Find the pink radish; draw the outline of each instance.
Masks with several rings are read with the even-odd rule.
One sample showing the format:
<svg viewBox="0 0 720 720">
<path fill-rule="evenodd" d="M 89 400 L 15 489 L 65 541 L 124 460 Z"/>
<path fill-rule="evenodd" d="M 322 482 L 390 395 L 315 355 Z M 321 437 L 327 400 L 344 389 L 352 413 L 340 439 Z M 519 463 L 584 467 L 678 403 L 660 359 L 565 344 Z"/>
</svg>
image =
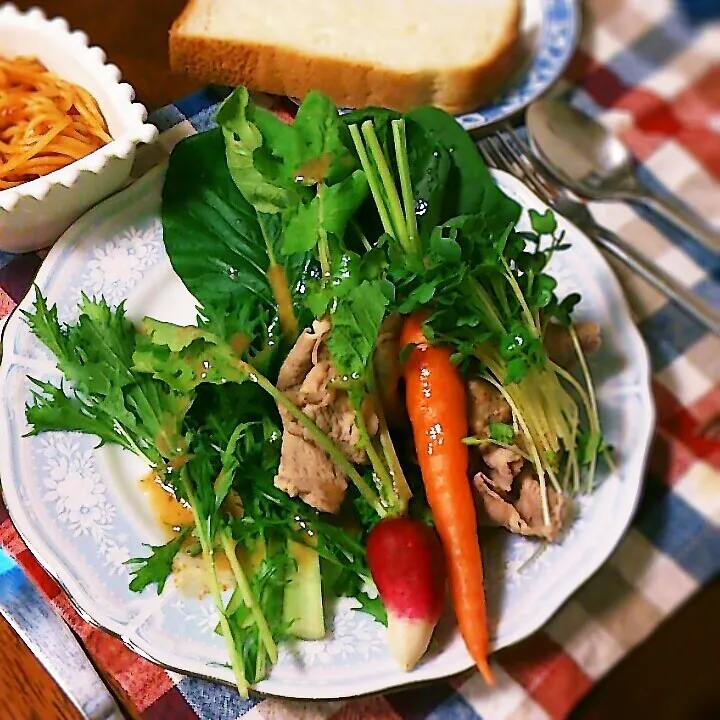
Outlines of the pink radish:
<svg viewBox="0 0 720 720">
<path fill-rule="evenodd" d="M 440 542 L 433 529 L 423 523 L 403 517 L 381 520 L 369 534 L 366 550 L 369 568 L 387 612 L 388 620 L 388 639 L 391 651 L 401 666 L 407 670 L 415 666 L 427 649 L 435 626 L 439 620 L 444 603 L 446 578 L 444 555 Z"/>
</svg>

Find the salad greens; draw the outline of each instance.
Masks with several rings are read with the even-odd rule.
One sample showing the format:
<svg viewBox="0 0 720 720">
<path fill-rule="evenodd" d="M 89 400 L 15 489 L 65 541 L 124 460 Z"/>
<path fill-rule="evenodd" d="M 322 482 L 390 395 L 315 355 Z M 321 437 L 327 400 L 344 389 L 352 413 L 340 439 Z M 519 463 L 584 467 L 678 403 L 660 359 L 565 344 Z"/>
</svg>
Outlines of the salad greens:
<svg viewBox="0 0 720 720">
<path fill-rule="evenodd" d="M 531 212 L 531 231 L 516 230 L 521 207 L 499 190 L 466 133 L 443 111 L 425 107 L 403 115 L 372 107 L 342 116 L 325 96 L 310 92 L 290 126 L 254 103 L 244 87 L 231 94 L 216 113 L 219 128 L 183 140 L 172 153 L 163 190 L 162 217 L 165 246 L 173 268 L 200 304 L 197 326 L 183 327 L 146 318 L 136 328 L 119 308 L 83 296 L 77 323 L 65 325 L 39 292 L 27 320 L 33 332 L 53 353 L 66 382 L 59 387 L 37 381 L 27 416 L 33 434 L 54 430 L 78 431 L 121 446 L 143 458 L 159 480 L 192 510 L 193 521 L 163 545 L 148 547 L 149 556 L 129 559 L 132 591 L 164 587 L 179 553 L 200 555 L 240 692 L 264 677 L 277 659 L 278 644 L 292 637 L 323 637 L 325 604 L 345 594 L 357 598 L 362 610 L 385 623 L 383 603 L 364 592 L 369 578 L 363 540 L 379 518 L 409 511 L 431 522 L 409 455 L 398 451 L 383 410 L 374 358 L 383 323 L 391 315 L 423 311 L 427 341 L 452 345 L 461 368 L 493 384 L 512 409 L 512 423 L 490 423 L 487 435 L 466 438 L 466 443 L 512 448 L 533 463 L 542 491 L 544 517 L 549 521 L 547 484 L 560 491 L 580 490 L 581 467 L 587 467 L 587 487 L 591 489 L 598 455 L 605 453 L 589 370 L 570 320 L 578 295 L 560 299 L 547 263 L 565 247 L 553 215 Z M 276 386 L 279 368 L 301 332 L 317 318 L 331 321 L 327 349 L 337 374 L 336 388 L 348 394 L 369 467 L 355 467 L 340 448 Z M 350 497 L 339 517 L 330 519 L 275 487 L 283 430 L 278 407 L 351 479 Z M 567 327 L 582 368 L 581 381 L 549 359 L 543 340 L 550 321 Z M 222 591 L 217 563 L 220 555 L 227 557 L 234 587 L 229 599 Z M 377 413 L 377 433 L 365 427 L 365 406 Z"/>
</svg>

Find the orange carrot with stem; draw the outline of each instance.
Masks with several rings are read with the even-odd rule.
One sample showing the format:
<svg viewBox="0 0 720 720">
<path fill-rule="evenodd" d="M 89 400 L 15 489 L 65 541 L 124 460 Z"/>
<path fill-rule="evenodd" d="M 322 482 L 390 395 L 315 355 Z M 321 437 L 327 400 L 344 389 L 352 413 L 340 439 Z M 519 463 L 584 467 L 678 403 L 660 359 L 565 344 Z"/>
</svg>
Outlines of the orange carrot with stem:
<svg viewBox="0 0 720 720">
<path fill-rule="evenodd" d="M 467 400 L 465 386 L 456 367 L 451 362 L 451 352 L 449 348 L 430 346 L 422 330 L 423 314 L 415 314 L 406 319 L 401 336 L 401 347 L 416 344 L 404 367 L 407 409 L 413 430 L 414 440 L 429 505 L 444 549 L 452 599 L 461 632 L 470 654 L 488 684 L 493 684 L 494 680 L 488 661 L 488 634 L 482 563 L 474 501 L 468 475 L 468 447 L 461 442 L 468 432 L 466 413 Z"/>
</svg>

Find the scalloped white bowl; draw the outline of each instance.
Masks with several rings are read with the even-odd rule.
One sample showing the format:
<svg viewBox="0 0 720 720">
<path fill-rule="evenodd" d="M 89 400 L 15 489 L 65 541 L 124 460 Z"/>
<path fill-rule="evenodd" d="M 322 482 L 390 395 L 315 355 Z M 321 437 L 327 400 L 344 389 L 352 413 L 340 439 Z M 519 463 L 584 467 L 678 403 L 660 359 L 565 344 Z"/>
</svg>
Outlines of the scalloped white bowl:
<svg viewBox="0 0 720 720">
<path fill-rule="evenodd" d="M 95 97 L 106 120 L 113 140 L 105 146 L 66 167 L 14 188 L 0 191 L 0 251 L 25 252 L 51 245 L 85 211 L 121 188 L 128 179 L 138 144 L 151 142 L 157 135 L 157 128 L 145 122 L 148 113 L 141 104 L 133 102 L 135 94 L 131 86 L 120 82 L 120 71 L 116 66 L 105 63 L 106 55 L 99 47 L 90 47 L 86 34 L 71 30 L 63 18 L 48 19 L 38 8 L 22 13 L 11 3 L 0 6 L 0 54 L 11 57 L 19 55 L 34 56 L 62 78 L 80 85 Z"/>
</svg>

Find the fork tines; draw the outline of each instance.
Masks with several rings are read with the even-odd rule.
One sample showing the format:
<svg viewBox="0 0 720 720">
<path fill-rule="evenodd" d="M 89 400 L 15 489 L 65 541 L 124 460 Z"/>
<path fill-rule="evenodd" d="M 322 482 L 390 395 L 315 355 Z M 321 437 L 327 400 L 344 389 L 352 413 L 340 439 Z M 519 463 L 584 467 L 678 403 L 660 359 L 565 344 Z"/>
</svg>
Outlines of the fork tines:
<svg viewBox="0 0 720 720">
<path fill-rule="evenodd" d="M 506 124 L 501 131 L 482 140 L 478 146 L 482 156 L 488 166 L 508 172 L 526 184 L 548 205 L 553 205 L 555 198 L 555 193 L 551 185 L 545 179 L 537 164 L 532 158 L 530 149 L 525 141 L 514 128 Z"/>
</svg>

